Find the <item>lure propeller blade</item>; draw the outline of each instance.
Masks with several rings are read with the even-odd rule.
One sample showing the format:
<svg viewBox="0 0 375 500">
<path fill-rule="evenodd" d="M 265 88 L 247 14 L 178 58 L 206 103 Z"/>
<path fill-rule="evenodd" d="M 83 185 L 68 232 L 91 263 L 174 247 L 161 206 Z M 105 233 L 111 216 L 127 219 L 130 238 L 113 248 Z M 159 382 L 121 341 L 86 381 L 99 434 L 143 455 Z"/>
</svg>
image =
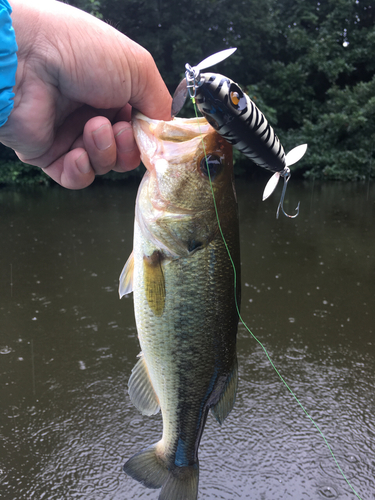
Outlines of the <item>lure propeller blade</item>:
<svg viewBox="0 0 375 500">
<path fill-rule="evenodd" d="M 233 54 L 237 49 L 238 48 L 229 48 L 231 49 L 226 49 L 222 51 L 220 51 L 208 57 L 199 63 L 195 68 L 199 71 L 203 69 L 206 69 L 212 66 L 221 62 Z"/>
<path fill-rule="evenodd" d="M 184 105 L 188 95 L 188 91 L 186 77 L 180 83 L 176 89 L 173 96 L 171 114 L 173 118 L 177 115 Z M 206 58 L 202 61 L 196 66 L 191 69 L 198 74 L 200 70 L 208 68 L 223 61 L 231 55 L 238 49 L 235 48 L 230 48 L 216 53 Z"/>
<path fill-rule="evenodd" d="M 176 89 L 173 96 L 171 112 L 172 118 L 176 116 L 182 108 L 184 106 L 186 99 L 188 95 L 188 91 L 186 78 L 184 78 L 180 83 Z"/>
<path fill-rule="evenodd" d="M 303 144 L 294 148 L 287 154 L 285 159 L 286 163 L 287 168 L 288 167 L 294 164 L 300 160 L 304 155 L 307 149 L 307 144 Z"/>
<path fill-rule="evenodd" d="M 303 157 L 306 152 L 307 148 L 307 144 L 303 144 L 294 148 L 286 155 L 285 160 L 287 169 L 291 165 L 296 163 Z M 267 183 L 263 193 L 262 201 L 266 200 L 274 191 L 278 183 L 281 173 L 277 171 L 269 180 Z"/>
<path fill-rule="evenodd" d="M 267 183 L 263 193 L 262 201 L 264 201 L 272 194 L 276 187 L 278 183 L 280 176 L 280 172 L 275 172 L 272 176 Z"/>
</svg>

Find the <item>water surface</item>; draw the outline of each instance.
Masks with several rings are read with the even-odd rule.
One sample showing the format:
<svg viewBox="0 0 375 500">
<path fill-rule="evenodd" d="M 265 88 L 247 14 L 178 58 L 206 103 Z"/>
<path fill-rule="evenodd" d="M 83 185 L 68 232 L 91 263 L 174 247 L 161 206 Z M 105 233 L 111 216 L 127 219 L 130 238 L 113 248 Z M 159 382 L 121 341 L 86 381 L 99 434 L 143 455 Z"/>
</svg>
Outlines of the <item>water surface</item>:
<svg viewBox="0 0 375 500">
<path fill-rule="evenodd" d="M 279 194 L 264 202 L 260 201 L 264 183 L 240 180 L 237 188 L 240 211 L 243 292 L 241 313 L 257 340 L 240 324 L 238 343 L 240 383 L 236 406 L 221 429 L 210 415 L 201 443 L 199 499 L 246 499 L 261 500 L 338 498 L 344 500 L 357 498 L 344 480 L 321 435 L 279 379 L 262 349 L 261 342 L 284 379 L 324 434 L 348 480 L 363 499 L 375 499 L 375 307 L 375 259 L 374 254 L 375 188 L 366 184 L 314 184 L 292 182 L 287 193 L 286 211 L 291 212 L 301 199 L 301 213 L 297 219 L 274 218 Z M 143 417 L 132 405 L 126 392 L 126 383 L 139 351 L 131 298 L 118 299 L 117 279 L 131 250 L 136 184 L 98 184 L 77 193 L 56 187 L 16 191 L 0 190 L 0 497 L 5 499 L 106 500 L 157 499 L 159 492 L 145 488 L 122 473 L 122 463 L 135 452 L 159 439 L 161 431 L 161 416 Z"/>
</svg>

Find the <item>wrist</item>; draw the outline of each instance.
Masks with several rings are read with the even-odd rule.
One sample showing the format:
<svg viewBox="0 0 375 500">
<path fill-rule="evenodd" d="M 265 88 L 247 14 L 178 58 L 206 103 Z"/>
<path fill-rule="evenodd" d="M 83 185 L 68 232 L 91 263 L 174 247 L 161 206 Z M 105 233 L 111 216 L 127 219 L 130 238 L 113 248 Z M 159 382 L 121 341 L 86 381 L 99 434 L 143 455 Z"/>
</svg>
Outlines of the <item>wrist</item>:
<svg viewBox="0 0 375 500">
<path fill-rule="evenodd" d="M 13 88 L 15 84 L 15 78 L 17 66 L 17 47 L 14 30 L 12 26 L 12 21 L 10 16 L 11 10 L 9 3 L 7 1 L 1 0 L 0 3 L 0 84 L 0 127 L 6 122 L 14 106 L 13 100 L 14 96 Z"/>
</svg>

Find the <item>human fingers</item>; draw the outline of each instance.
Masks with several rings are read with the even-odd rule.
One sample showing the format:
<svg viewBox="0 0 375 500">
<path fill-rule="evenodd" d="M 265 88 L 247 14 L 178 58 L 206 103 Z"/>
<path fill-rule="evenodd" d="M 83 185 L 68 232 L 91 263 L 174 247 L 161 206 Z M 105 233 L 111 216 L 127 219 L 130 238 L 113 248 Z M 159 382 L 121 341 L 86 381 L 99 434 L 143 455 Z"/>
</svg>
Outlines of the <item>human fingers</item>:
<svg viewBox="0 0 375 500">
<path fill-rule="evenodd" d="M 53 162 L 47 167 L 43 168 L 44 172 L 56 182 L 65 188 L 77 190 L 78 189 L 82 189 L 90 185 L 95 180 L 95 172 L 90 163 L 90 160 L 87 151 L 83 148 L 77 147 Z"/>
<path fill-rule="evenodd" d="M 82 137 L 84 148 L 87 152 L 91 166 L 96 174 L 103 175 L 115 167 L 117 154 L 116 147 L 116 143 L 112 126 L 109 120 L 102 116 L 96 116 L 85 123 Z M 73 148 L 78 147 L 74 143 Z"/>
<path fill-rule="evenodd" d="M 103 175 L 112 169 L 121 172 L 129 171 L 137 167 L 140 162 L 140 157 L 138 149 L 134 139 L 133 131 L 130 123 L 123 121 L 117 122 L 112 126 L 108 119 L 102 117 L 95 117 L 86 123 L 82 140 L 84 147 L 88 154 L 92 168 L 96 174 Z M 78 142 L 72 146 L 75 147 L 82 145 Z M 130 116 L 126 113 L 121 116 Z"/>
<path fill-rule="evenodd" d="M 129 98 L 129 102 L 131 106 L 151 118 L 162 120 L 171 120 L 171 110 L 172 98 L 161 76 L 153 58 L 147 50 L 131 41 L 130 42 L 135 45 L 131 46 L 131 53 L 133 57 L 129 57 L 129 49 L 126 54 L 131 80 L 131 94 Z"/>
<path fill-rule="evenodd" d="M 117 152 L 116 166 L 112 169 L 119 172 L 129 171 L 138 167 L 140 163 L 140 154 L 136 142 L 135 142 L 133 130 L 131 124 L 127 122 L 118 122 L 113 125 L 113 130 L 115 137 Z"/>
<path fill-rule="evenodd" d="M 86 140 L 89 146 L 87 150 L 82 136 L 73 143 L 72 150 L 58 158 L 43 169 L 46 174 L 63 187 L 76 190 L 85 188 L 93 182 L 97 174 L 101 175 L 106 173 L 114 167 L 116 162 L 116 145 L 112 128 L 109 122 L 103 117 L 98 117 L 105 122 L 91 132 L 87 132 L 88 138 Z M 110 147 L 102 149 L 109 137 L 107 136 L 112 136 Z M 92 158 L 90 158 L 88 150 L 90 151 Z M 105 129 L 109 127 L 110 131 Z"/>
<path fill-rule="evenodd" d="M 140 155 L 134 139 L 132 127 L 129 122 L 118 122 L 112 126 L 106 117 L 95 117 L 86 124 L 83 135 L 74 142 L 71 151 L 52 162 L 48 167 L 44 168 L 45 173 L 62 186 L 69 189 L 83 189 L 92 183 L 96 175 L 103 175 L 112 169 L 121 172 L 129 171 L 137 167 L 140 162 Z M 102 147 L 106 145 L 106 141 L 110 142 L 109 147 Z"/>
</svg>

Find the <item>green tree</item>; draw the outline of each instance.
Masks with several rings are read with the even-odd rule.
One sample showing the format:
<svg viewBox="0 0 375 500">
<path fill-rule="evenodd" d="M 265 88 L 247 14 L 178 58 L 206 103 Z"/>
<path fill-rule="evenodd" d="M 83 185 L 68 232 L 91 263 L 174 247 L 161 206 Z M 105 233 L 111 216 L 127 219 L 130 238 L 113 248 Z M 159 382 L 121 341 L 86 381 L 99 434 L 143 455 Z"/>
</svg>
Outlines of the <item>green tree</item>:
<svg viewBox="0 0 375 500">
<path fill-rule="evenodd" d="M 177 6 L 173 0 L 101 0 L 101 12 L 104 19 L 115 20 L 119 29 L 145 47 L 152 53 L 164 79 L 172 92 L 183 75 L 185 63 L 195 64 L 208 55 L 229 46 L 238 46 L 237 52 L 229 59 L 213 69 L 230 77 L 255 95 L 258 106 L 264 111 L 288 150 L 302 142 L 308 142 L 309 148 L 305 159 L 295 166 L 316 177 L 358 179 L 374 174 L 371 168 L 374 157 L 374 118 L 372 97 L 375 68 L 375 8 L 370 0 L 267 0 L 260 2 L 253 0 L 180 0 Z M 89 6 L 93 0 L 82 0 Z"/>
<path fill-rule="evenodd" d="M 177 3 L 172 0 L 101 0 L 100 13 L 104 19 L 151 52 L 167 85 L 174 90 L 184 73 L 186 63 L 195 64 L 214 52 L 233 46 L 238 47 L 238 51 L 229 59 L 220 64 L 217 70 L 224 73 L 245 85 L 258 82 L 264 75 L 263 68 L 270 57 L 276 57 L 275 47 L 270 34 L 275 33 L 276 27 L 274 19 L 268 14 L 276 0 L 251 1 L 237 0 L 181 0 Z M 87 10 L 91 10 L 91 0 L 78 0 L 76 3 Z"/>
<path fill-rule="evenodd" d="M 309 164 L 311 167 L 305 175 L 315 177 L 324 177 L 330 179 L 359 180 L 374 176 L 375 128 L 375 77 L 369 82 L 361 82 L 352 87 L 348 86 L 342 89 L 337 86 L 331 87 L 327 92 L 327 100 L 325 108 L 317 120 L 305 120 L 300 130 L 291 134 L 293 139 L 306 140 L 310 146 Z"/>
<path fill-rule="evenodd" d="M 228 59 L 212 69 L 229 77 L 245 88 L 274 127 L 287 151 L 296 145 L 306 141 L 309 145 L 308 154 L 295 167 L 307 176 L 330 178 L 360 179 L 374 175 L 374 138 L 375 116 L 374 112 L 375 44 L 375 7 L 372 0 L 233 0 L 83 0 L 71 0 L 70 3 L 108 22 L 151 52 L 162 75 L 172 93 L 184 75 L 184 69 L 187 62 L 194 65 L 212 53 L 234 46 L 239 49 Z M 0 149 L 5 161 L 9 153 Z M 189 108 L 184 108 L 184 114 L 189 115 Z"/>
<path fill-rule="evenodd" d="M 370 3 L 357 0 L 329 0 L 318 2 L 314 0 L 286 0 L 279 3 L 280 13 L 280 27 L 284 41 L 277 59 L 270 61 L 268 71 L 262 87 L 265 100 L 277 110 L 277 120 L 288 149 L 300 142 L 309 142 L 309 152 L 302 166 L 316 177 L 323 177 L 347 179 L 361 179 L 374 173 L 371 167 L 374 157 L 374 136 L 375 118 L 373 106 L 375 63 L 375 9 Z"/>
</svg>

